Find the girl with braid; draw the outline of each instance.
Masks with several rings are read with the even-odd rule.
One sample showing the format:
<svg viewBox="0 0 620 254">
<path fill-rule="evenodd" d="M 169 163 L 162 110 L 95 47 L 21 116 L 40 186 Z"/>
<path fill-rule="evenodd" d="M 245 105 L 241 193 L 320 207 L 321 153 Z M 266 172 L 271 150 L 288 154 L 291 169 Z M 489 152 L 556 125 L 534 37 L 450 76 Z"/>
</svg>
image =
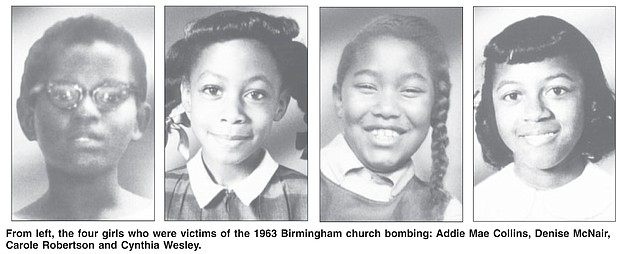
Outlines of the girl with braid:
<svg viewBox="0 0 620 254">
<path fill-rule="evenodd" d="M 344 121 L 344 131 L 333 139 L 321 152 L 321 199 L 320 216 L 322 221 L 406 221 L 461 220 L 461 204 L 443 189 L 443 177 L 446 172 L 448 161 L 445 150 L 448 143 L 446 123 L 451 85 L 448 70 L 448 57 L 436 28 L 423 18 L 412 16 L 390 15 L 377 18 L 362 29 L 344 49 L 337 71 L 337 80 L 333 87 L 333 93 L 337 114 Z M 414 174 L 414 164 L 411 158 L 421 145 L 432 127 L 432 174 L 429 182 L 423 181 Z"/>
<path fill-rule="evenodd" d="M 537 16 L 518 21 L 505 28 L 488 43 L 484 51 L 485 62 L 484 82 L 481 89 L 481 101 L 476 113 L 476 132 L 486 162 L 500 170 L 475 187 L 474 220 L 501 221 L 539 221 L 594 220 L 614 221 L 615 215 L 614 178 L 594 164 L 613 151 L 615 144 L 615 101 L 613 93 L 608 87 L 597 52 L 588 38 L 575 27 L 562 19 L 550 16 Z"/>
<path fill-rule="evenodd" d="M 307 78 L 307 48 L 301 43 L 292 40 L 299 34 L 299 27 L 293 19 L 272 16 L 257 12 L 223 11 L 187 24 L 184 37 L 171 46 L 166 58 L 166 97 L 167 133 L 172 129 L 181 131 L 190 126 L 203 148 L 183 167 L 166 172 L 165 179 L 165 219 L 170 220 L 307 220 L 307 180 L 303 174 L 278 164 L 263 147 L 269 135 L 273 122 L 278 121 L 284 116 L 291 96 L 306 96 Z M 176 114 L 174 109 L 182 105 L 182 114 Z"/>
</svg>

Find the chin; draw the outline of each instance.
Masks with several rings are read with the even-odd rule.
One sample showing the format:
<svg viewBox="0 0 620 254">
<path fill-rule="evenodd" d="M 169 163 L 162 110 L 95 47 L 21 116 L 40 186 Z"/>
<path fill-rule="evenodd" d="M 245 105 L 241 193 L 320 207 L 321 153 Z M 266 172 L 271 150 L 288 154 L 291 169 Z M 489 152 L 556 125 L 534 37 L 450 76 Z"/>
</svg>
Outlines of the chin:
<svg viewBox="0 0 620 254">
<path fill-rule="evenodd" d="M 395 171 L 401 168 L 404 164 L 404 162 L 397 161 L 393 161 L 392 158 L 388 158 L 385 160 L 380 160 L 374 159 L 373 161 L 369 161 L 368 164 L 371 168 L 369 168 L 371 171 L 383 173 L 390 173 Z"/>
<path fill-rule="evenodd" d="M 546 170 L 551 169 L 561 164 L 562 162 L 563 161 L 568 159 L 567 157 L 563 158 L 560 158 L 560 156 L 555 156 L 548 153 L 543 153 L 545 154 L 536 155 L 525 157 L 528 160 L 524 163 L 530 166 L 528 167 L 535 168 L 541 170 Z"/>
</svg>

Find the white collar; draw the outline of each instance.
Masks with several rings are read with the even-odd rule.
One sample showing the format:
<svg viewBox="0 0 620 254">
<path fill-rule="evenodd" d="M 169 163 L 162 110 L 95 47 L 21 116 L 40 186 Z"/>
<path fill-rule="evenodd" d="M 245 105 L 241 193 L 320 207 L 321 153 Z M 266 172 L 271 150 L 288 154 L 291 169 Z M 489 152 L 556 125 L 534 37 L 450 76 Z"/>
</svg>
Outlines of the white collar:
<svg viewBox="0 0 620 254">
<path fill-rule="evenodd" d="M 348 176 L 354 175 L 361 168 L 366 168 L 363 164 L 357 157 L 348 144 L 342 134 L 338 134 L 328 145 L 321 150 L 321 171 L 326 178 L 341 186 Z M 411 160 L 402 168 L 390 173 L 373 173 L 389 179 L 393 184 L 391 193 L 393 197 L 400 192 L 414 176 L 415 172 L 413 163 Z M 367 184 L 371 184 L 370 180 Z M 371 170 L 365 169 L 369 172 Z"/>
<path fill-rule="evenodd" d="M 485 196 L 494 196 L 492 204 L 485 204 L 493 207 L 494 215 L 498 217 L 531 220 L 610 220 L 614 219 L 605 215 L 613 211 L 614 197 L 614 178 L 592 163 L 588 162 L 584 170 L 580 176 L 565 185 L 549 190 L 536 190 L 525 183 L 516 175 L 513 162 L 506 166 L 497 173 L 488 178 L 488 183 L 483 182 L 479 185 L 484 186 L 484 192 L 492 191 L 492 193 L 481 193 L 482 188 L 476 193 Z"/>
<path fill-rule="evenodd" d="M 241 181 L 227 188 L 214 182 L 207 171 L 208 170 L 203 162 L 202 153 L 202 149 L 200 149 L 193 158 L 188 161 L 187 166 L 191 187 L 198 203 L 202 207 L 207 205 L 223 190 L 227 191 L 232 190 L 244 205 L 249 206 L 254 199 L 260 195 L 267 186 L 275 173 L 279 165 L 270 155 L 268 151 L 265 151 L 262 161 L 251 174 Z"/>
</svg>

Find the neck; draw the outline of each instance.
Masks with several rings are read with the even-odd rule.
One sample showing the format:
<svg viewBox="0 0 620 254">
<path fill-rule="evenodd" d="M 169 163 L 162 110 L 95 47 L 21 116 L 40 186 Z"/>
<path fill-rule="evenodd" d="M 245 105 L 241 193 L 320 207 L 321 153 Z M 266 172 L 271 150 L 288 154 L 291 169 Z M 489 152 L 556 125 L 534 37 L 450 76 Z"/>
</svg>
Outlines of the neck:
<svg viewBox="0 0 620 254">
<path fill-rule="evenodd" d="M 76 175 L 75 172 L 61 170 L 61 169 L 48 166 L 48 170 L 49 188 L 44 198 L 51 211 L 56 213 L 63 217 L 78 219 L 92 219 L 101 218 L 105 212 L 117 206 L 119 202 L 120 196 L 123 190 L 118 183 L 117 176 L 117 168 L 115 167 L 102 170 L 98 174 Z"/>
<path fill-rule="evenodd" d="M 221 160 L 215 156 L 210 156 L 204 148 L 202 151 L 203 164 L 204 162 L 212 178 L 217 184 L 228 187 L 240 182 L 252 173 L 259 165 L 266 153 L 264 149 L 259 150 L 241 162 L 235 163 L 229 163 Z"/>
<path fill-rule="evenodd" d="M 572 181 L 581 175 L 587 162 L 586 158 L 580 155 L 575 155 L 571 154 L 556 166 L 546 169 L 541 169 L 528 166 L 526 163 L 518 163 L 515 159 L 515 173 L 520 179 L 532 187 L 539 190 L 547 190 L 560 187 Z"/>
</svg>

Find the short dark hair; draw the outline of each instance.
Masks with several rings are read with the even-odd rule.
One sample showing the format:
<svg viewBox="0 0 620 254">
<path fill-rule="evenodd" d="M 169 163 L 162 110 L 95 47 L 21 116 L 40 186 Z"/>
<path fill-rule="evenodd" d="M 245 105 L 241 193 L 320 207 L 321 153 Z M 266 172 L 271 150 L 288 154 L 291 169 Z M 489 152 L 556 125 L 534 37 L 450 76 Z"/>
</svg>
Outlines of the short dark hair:
<svg viewBox="0 0 620 254">
<path fill-rule="evenodd" d="M 410 42 L 420 47 L 427 56 L 434 92 L 434 103 L 431 116 L 432 138 L 431 148 L 432 152 L 432 170 L 430 180 L 432 191 L 433 209 L 441 212 L 433 213 L 441 217 L 449 196 L 443 188 L 443 179 L 449 163 L 446 151 L 449 141 L 446 124 L 449 107 L 449 96 L 452 85 L 450 81 L 449 70 L 449 59 L 442 39 L 435 26 L 424 18 L 415 16 L 395 15 L 385 15 L 375 19 L 365 26 L 344 48 L 339 64 L 337 74 L 336 89 L 340 89 L 349 69 L 356 60 L 358 51 L 364 48 L 375 39 L 383 37 L 392 37 Z"/>
<path fill-rule="evenodd" d="M 502 168 L 513 161 L 512 151 L 506 146 L 499 135 L 493 105 L 492 88 L 496 73 L 496 67 L 500 64 L 516 64 L 538 62 L 551 58 L 563 56 L 573 63 L 582 77 L 585 85 L 585 99 L 584 103 L 585 121 L 584 130 L 575 148 L 593 162 L 597 162 L 605 155 L 614 150 L 615 136 L 615 101 L 613 92 L 608 87 L 597 52 L 585 35 L 572 25 L 561 19 L 549 16 L 536 16 L 519 21 L 507 27 L 489 42 L 484 51 L 484 80 L 481 90 L 481 100 L 476 112 L 476 133 L 482 149 L 484 160 L 496 168 Z"/>
<path fill-rule="evenodd" d="M 177 107 L 181 102 L 180 86 L 189 76 L 202 50 L 215 43 L 238 39 L 253 39 L 262 43 L 268 48 L 276 61 L 279 73 L 282 79 L 282 87 L 290 92 L 292 97 L 296 99 L 299 107 L 305 114 L 305 119 L 307 123 L 307 49 L 305 45 L 293 40 L 299 33 L 299 26 L 295 20 L 284 17 L 277 17 L 258 12 L 245 12 L 233 10 L 229 10 L 216 13 L 207 17 L 196 20 L 187 24 L 184 37 L 173 44 L 167 53 L 165 63 L 165 117 L 169 116 L 173 109 Z M 189 120 L 185 116 L 180 124 L 189 126 Z M 170 128 L 167 122 L 166 127 L 166 138 Z"/>
<path fill-rule="evenodd" d="M 123 28 L 118 26 L 107 20 L 93 15 L 86 15 L 81 17 L 71 18 L 58 22 L 46 30 L 43 36 L 35 42 L 30 49 L 25 62 L 24 72 L 22 78 L 20 94 L 21 98 L 26 98 L 30 96 L 31 90 L 37 83 L 45 80 L 51 73 L 50 66 L 53 66 L 53 61 L 66 49 L 72 46 L 81 44 L 90 45 L 96 41 L 103 41 L 124 48 L 131 57 L 132 68 L 132 72 L 136 81 L 137 95 L 137 103 L 145 102 L 147 89 L 146 72 L 146 64 L 142 53 L 131 34 Z"/>
</svg>

